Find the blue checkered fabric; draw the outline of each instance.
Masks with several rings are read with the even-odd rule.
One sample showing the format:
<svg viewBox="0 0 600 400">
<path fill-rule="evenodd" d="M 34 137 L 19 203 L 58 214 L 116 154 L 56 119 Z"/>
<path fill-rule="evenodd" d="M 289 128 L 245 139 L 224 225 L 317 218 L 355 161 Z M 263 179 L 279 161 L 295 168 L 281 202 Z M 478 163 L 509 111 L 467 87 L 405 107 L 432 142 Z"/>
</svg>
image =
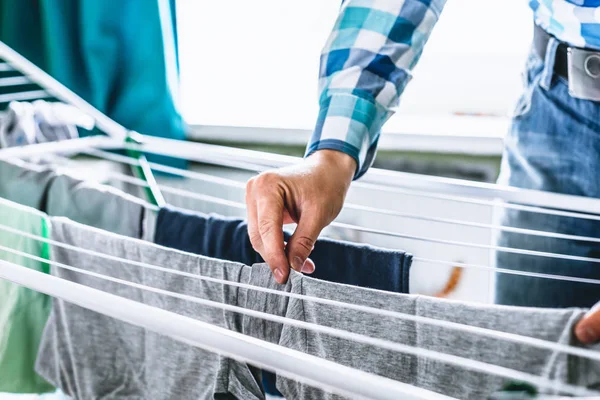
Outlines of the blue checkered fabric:
<svg viewBox="0 0 600 400">
<path fill-rule="evenodd" d="M 331 149 L 341 151 L 353 157 L 358 163 L 355 179 L 367 171 L 374 159 L 381 128 L 398 104 L 399 98 L 411 77 L 411 71 L 417 62 L 425 44 L 447 0 L 345 0 L 334 28 L 322 52 L 319 83 L 320 109 L 316 125 L 306 151 L 307 156 L 320 149 Z M 581 47 L 600 48 L 600 0 L 529 0 L 538 24 L 562 41 Z"/>
<path fill-rule="evenodd" d="M 561 41 L 576 47 L 580 47 L 591 48 L 600 50 L 600 0 L 529 0 L 530 7 L 534 10 L 536 23 L 543 28 L 549 33 Z"/>
<path fill-rule="evenodd" d="M 410 70 L 416 63 L 446 0 L 347 0 L 343 5 L 333 30 L 322 52 L 319 84 L 320 98 L 320 111 L 314 131 L 307 148 L 307 156 L 317 150 L 332 149 L 345 152 L 354 158 L 358 164 L 356 178 L 360 177 L 373 162 L 381 127 L 392 114 L 400 95 L 411 77 Z"/>
</svg>

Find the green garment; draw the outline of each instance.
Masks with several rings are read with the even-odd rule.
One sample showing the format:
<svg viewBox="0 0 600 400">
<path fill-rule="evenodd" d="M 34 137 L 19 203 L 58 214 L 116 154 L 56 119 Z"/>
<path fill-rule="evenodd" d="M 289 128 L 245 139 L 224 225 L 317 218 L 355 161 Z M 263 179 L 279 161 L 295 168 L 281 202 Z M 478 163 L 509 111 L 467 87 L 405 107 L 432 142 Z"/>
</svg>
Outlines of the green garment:
<svg viewBox="0 0 600 400">
<path fill-rule="evenodd" d="M 179 139 L 185 139 L 185 127 L 177 106 L 178 78 L 174 0 L 0 0 L 0 40 L 27 58 L 101 111 L 127 128 L 147 135 Z M 165 159 L 153 157 L 159 162 Z M 180 167 L 186 162 L 178 161 Z"/>
<path fill-rule="evenodd" d="M 34 370 L 40 340 L 51 309 L 51 297 L 0 279 L 0 392 L 17 393 L 42 393 L 54 391 L 54 387 L 37 374 Z M 46 215 L 36 210 L 0 198 L 0 220 L 3 225 L 39 236 L 49 237 L 49 224 Z M 0 245 L 49 260 L 49 245 L 35 240 L 4 231 L 0 231 Z M 0 259 L 42 272 L 49 273 L 49 264 L 34 260 L 0 249 Z"/>
</svg>

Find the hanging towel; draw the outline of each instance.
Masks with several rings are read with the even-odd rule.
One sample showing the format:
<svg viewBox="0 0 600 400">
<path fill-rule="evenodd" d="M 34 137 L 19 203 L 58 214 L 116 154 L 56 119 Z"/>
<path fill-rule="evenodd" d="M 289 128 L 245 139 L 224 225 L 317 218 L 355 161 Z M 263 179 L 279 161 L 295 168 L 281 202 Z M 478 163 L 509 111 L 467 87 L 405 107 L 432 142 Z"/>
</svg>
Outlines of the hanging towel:
<svg viewBox="0 0 600 400">
<path fill-rule="evenodd" d="M 17 393 L 42 393 L 54 391 L 54 387 L 35 372 L 34 367 L 38 349 L 44 327 L 51 309 L 51 298 L 43 294 L 7 281 L 0 279 L 0 392 Z M 50 228 L 45 215 L 35 209 L 0 199 L 0 224 L 31 234 L 48 238 Z M 13 233 L 0 230 L 0 245 L 15 250 L 49 260 L 49 246 L 42 242 Z M 0 249 L 0 259 L 34 270 L 49 273 L 48 264 Z"/>
</svg>

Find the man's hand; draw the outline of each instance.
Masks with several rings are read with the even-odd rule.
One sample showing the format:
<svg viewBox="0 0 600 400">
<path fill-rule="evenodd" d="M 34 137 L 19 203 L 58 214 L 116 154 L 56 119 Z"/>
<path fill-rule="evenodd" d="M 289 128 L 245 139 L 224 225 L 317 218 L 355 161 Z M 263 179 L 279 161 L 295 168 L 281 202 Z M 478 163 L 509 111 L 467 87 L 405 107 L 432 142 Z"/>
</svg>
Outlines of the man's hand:
<svg viewBox="0 0 600 400">
<path fill-rule="evenodd" d="M 344 153 L 331 150 L 321 150 L 312 154 L 300 164 L 262 173 L 248 181 L 246 189 L 246 198 L 249 236 L 253 247 L 266 260 L 278 283 L 284 283 L 288 280 L 290 266 L 295 270 L 307 273 L 314 272 L 315 264 L 308 258 L 322 229 L 334 220 L 342 209 L 346 194 L 356 170 L 357 165 L 353 158 Z M 298 224 L 296 230 L 286 245 L 284 241 L 282 225 L 294 222 Z"/>
<path fill-rule="evenodd" d="M 579 341 L 586 344 L 591 344 L 596 342 L 600 340 L 600 302 L 595 305 L 577 325 L 575 331 L 575 333 Z"/>
</svg>

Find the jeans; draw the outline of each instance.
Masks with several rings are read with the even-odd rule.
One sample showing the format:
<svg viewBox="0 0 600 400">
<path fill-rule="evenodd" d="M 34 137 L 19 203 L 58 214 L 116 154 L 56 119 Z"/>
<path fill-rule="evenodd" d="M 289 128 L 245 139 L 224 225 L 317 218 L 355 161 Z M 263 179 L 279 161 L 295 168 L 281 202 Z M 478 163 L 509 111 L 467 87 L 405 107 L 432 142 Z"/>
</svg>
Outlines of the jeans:
<svg viewBox="0 0 600 400">
<path fill-rule="evenodd" d="M 568 82 L 552 73 L 557 42 L 552 39 L 548 45 L 545 61 L 541 59 L 532 51 L 528 59 L 524 76 L 525 89 L 517 104 L 511 128 L 506 138 L 501 171 L 498 183 L 515 187 L 596 198 L 600 198 L 600 103 L 577 99 L 568 94 Z M 590 307 L 600 300 L 600 285 L 585 283 L 508 274 L 497 272 L 496 277 L 496 302 L 500 304 L 542 307 Z M 585 278 L 600 279 L 600 263 L 556 259 L 529 255 L 513 254 L 499 251 L 496 255 L 496 266 L 501 268 Z M 502 224 L 508 226 L 600 238 L 600 221 L 542 214 L 517 210 L 503 209 Z M 600 243 L 541 237 L 502 231 L 499 236 L 498 245 L 508 247 L 596 258 L 600 258 Z"/>
</svg>

